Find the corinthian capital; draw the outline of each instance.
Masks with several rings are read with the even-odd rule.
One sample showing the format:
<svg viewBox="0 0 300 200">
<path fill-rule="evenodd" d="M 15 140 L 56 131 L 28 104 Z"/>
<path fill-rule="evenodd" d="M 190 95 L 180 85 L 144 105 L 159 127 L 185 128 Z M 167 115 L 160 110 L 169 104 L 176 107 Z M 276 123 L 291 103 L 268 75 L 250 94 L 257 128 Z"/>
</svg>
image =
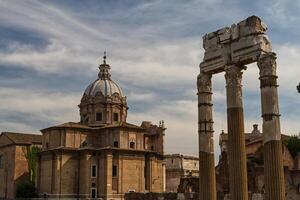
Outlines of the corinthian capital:
<svg viewBox="0 0 300 200">
<path fill-rule="evenodd" d="M 241 86 L 242 76 L 242 71 L 241 73 L 242 68 L 235 65 L 230 65 L 225 67 L 225 73 L 226 85 L 229 86 Z"/>
<path fill-rule="evenodd" d="M 267 53 L 260 56 L 258 61 L 257 63 L 260 70 L 260 77 L 269 76 L 276 76 L 276 66 L 277 68 L 276 59 L 276 54 L 272 52 L 268 53 Z"/>
<path fill-rule="evenodd" d="M 198 92 L 211 92 L 212 82 L 211 84 L 211 79 L 212 75 L 210 74 L 204 73 L 202 72 L 198 75 L 197 80 L 197 84 Z"/>
</svg>

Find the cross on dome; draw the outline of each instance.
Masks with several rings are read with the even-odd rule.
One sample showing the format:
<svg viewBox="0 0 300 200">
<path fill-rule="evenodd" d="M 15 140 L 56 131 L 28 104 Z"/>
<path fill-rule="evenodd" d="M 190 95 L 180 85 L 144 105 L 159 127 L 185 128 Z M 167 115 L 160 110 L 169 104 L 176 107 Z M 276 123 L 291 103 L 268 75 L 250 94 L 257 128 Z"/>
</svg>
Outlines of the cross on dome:
<svg viewBox="0 0 300 200">
<path fill-rule="evenodd" d="M 105 65 L 106 63 L 106 51 L 104 51 L 103 62 Z"/>
<path fill-rule="evenodd" d="M 111 75 L 109 69 L 110 71 L 110 67 L 107 63 L 106 65 L 106 60 L 107 56 L 106 55 L 106 51 L 104 51 L 103 62 L 104 63 L 99 66 L 100 72 L 98 74 L 99 79 L 105 80 L 110 79 Z"/>
</svg>

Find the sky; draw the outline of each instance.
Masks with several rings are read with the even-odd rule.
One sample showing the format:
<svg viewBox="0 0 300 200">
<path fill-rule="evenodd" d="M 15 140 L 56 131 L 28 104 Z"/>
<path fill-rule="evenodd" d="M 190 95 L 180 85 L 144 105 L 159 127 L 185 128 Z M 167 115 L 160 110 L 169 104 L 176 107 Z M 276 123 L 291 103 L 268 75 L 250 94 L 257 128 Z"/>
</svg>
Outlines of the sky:
<svg viewBox="0 0 300 200">
<path fill-rule="evenodd" d="M 11 131 L 37 133 L 43 128 L 71 121 L 79 122 L 79 110 L 77 106 L 86 87 L 97 78 L 98 66 L 102 61 L 103 51 L 107 50 L 107 61 L 111 67 L 112 79 L 121 86 L 126 96 L 129 107 L 128 122 L 140 125 L 142 121 L 151 121 L 156 124 L 163 119 L 166 126 L 165 153 L 198 154 L 197 140 L 197 113 L 196 78 L 199 72 L 199 63 L 203 60 L 202 36 L 207 33 L 238 22 L 252 15 L 258 15 L 268 26 L 268 35 L 272 41 L 273 51 L 277 53 L 280 110 L 282 133 L 291 135 L 300 133 L 299 117 L 300 113 L 300 96 L 295 89 L 300 80 L 300 26 L 300 0 L 294 0 L 245 1 L 237 0 L 159 0 L 146 1 L 138 0 L 88 0 L 84 1 L 72 0 L 45 0 L 41 1 L 27 0 L 0 0 L 0 131 Z M 245 132 L 251 132 L 253 123 L 261 124 L 260 92 L 258 76 L 258 67 L 252 63 L 243 74 L 243 88 L 245 123 Z M 225 79 L 223 73 L 213 76 L 213 89 L 215 144 L 216 155 L 219 155 L 218 136 L 222 130 L 227 131 L 226 112 Z"/>
</svg>

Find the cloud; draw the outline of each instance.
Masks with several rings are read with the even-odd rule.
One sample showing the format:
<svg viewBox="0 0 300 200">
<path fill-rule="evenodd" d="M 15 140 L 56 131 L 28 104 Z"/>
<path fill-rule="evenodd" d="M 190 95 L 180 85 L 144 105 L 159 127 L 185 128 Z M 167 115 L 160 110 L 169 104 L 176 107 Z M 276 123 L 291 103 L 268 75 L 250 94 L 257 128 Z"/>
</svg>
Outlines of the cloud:
<svg viewBox="0 0 300 200">
<path fill-rule="evenodd" d="M 134 102 L 138 102 L 136 101 L 142 102 L 146 102 L 150 101 L 151 102 L 156 99 L 156 95 L 152 93 L 134 93 L 132 92 L 128 94 L 127 97 L 129 99 Z"/>
<path fill-rule="evenodd" d="M 15 120 L 30 124 L 20 124 L 16 127 L 25 127 L 27 131 L 31 125 L 31 130 L 34 130 L 34 126 L 29 123 L 36 124 L 35 120 L 36 121 L 48 125 L 52 124 L 53 125 L 57 123 L 62 123 L 66 121 L 78 121 L 79 117 L 78 110 L 76 107 L 79 103 L 81 94 L 67 94 L 56 92 L 58 93 L 50 93 L 47 91 L 25 90 L 21 88 L 8 88 L 0 87 L 0 92 L 1 100 L 0 98 L 1 121 L 7 121 L 8 118 L 10 117 L 14 123 L 19 123 Z M 6 130 L 12 126 L 8 125 L 12 123 L 7 123 L 7 126 L 2 122 L 0 129 L 2 130 Z M 38 128 L 46 128 L 39 125 Z M 22 132 L 22 129 L 18 130 L 18 131 Z"/>
<path fill-rule="evenodd" d="M 79 115 L 77 106 L 85 87 L 97 77 L 97 65 L 102 62 L 101 55 L 104 50 L 108 51 L 108 62 L 111 66 L 112 78 L 118 82 L 127 96 L 130 109 L 128 115 L 129 121 L 139 124 L 144 120 L 150 120 L 156 123 L 163 118 L 166 122 L 167 129 L 166 138 L 166 152 L 194 154 L 198 155 L 197 140 L 197 112 L 196 79 L 203 54 L 201 35 L 212 31 L 239 21 L 250 15 L 257 14 L 267 21 L 275 52 L 278 54 L 278 65 L 280 105 L 282 116 L 282 132 L 295 133 L 300 132 L 297 123 L 299 113 L 299 96 L 294 88 L 298 83 L 300 49 L 296 23 L 300 17 L 298 12 L 291 12 L 291 5 L 299 6 L 289 1 L 276 1 L 271 4 L 260 2 L 242 3 L 235 1 L 209 0 L 184 2 L 180 1 L 89 1 L 83 3 L 79 1 L 40 1 L 12 1 L 0 1 L 0 113 L 0 130 L 33 131 L 58 123 L 69 121 L 78 121 Z M 258 74 L 258 68 L 253 64 L 244 73 L 243 87 L 245 115 L 245 128 L 247 132 L 251 131 L 253 123 L 260 123 L 260 96 Z M 224 73 L 213 76 L 213 91 L 215 139 L 215 148 L 218 152 L 218 136 L 222 129 L 226 130 L 226 97 Z"/>
</svg>

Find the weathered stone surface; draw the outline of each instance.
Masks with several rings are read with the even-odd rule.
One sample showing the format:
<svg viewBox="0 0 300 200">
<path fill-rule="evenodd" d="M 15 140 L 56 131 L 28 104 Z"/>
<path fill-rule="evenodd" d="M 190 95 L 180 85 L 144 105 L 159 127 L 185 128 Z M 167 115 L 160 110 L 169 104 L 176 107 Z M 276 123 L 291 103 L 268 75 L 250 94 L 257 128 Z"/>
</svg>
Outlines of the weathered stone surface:
<svg viewBox="0 0 300 200">
<path fill-rule="evenodd" d="M 247 183 L 247 172 L 245 150 L 244 124 L 241 82 L 242 72 L 243 66 L 257 61 L 260 69 L 261 94 L 264 140 L 264 144 L 280 142 L 280 126 L 276 74 L 276 56 L 272 51 L 271 44 L 266 34 L 267 27 L 257 16 L 252 16 L 232 26 L 223 28 L 207 34 L 203 38 L 203 46 L 205 50 L 203 61 L 200 65 L 200 78 L 204 77 L 204 74 L 213 74 L 225 71 L 227 98 L 227 109 L 229 138 L 228 153 L 230 168 L 230 199 L 235 200 L 248 200 Z M 264 153 L 271 152 L 269 156 L 271 159 L 266 165 L 265 169 L 266 177 L 266 198 L 269 200 L 273 199 L 284 200 L 284 192 L 282 158 L 278 153 L 280 148 L 275 145 L 268 145 Z M 208 109 L 201 108 L 205 101 L 205 95 L 201 95 L 205 88 L 199 86 L 199 75 L 198 77 L 198 92 L 199 102 L 198 106 L 199 120 L 199 150 L 201 159 L 201 152 L 208 152 L 209 135 L 201 134 L 207 132 L 206 123 L 210 121 Z M 206 95 L 211 100 L 211 90 L 209 90 Z M 204 173 L 209 173 L 208 168 Z M 204 78 L 200 83 L 205 82 Z M 206 181 L 211 181 L 208 177 Z"/>
<path fill-rule="evenodd" d="M 182 178 L 192 177 L 196 177 L 197 181 L 198 181 L 199 173 L 199 157 L 182 155 L 180 154 L 173 154 L 169 155 L 165 155 L 166 171 L 166 192 L 177 192 Z"/>
<path fill-rule="evenodd" d="M 181 196 L 176 193 L 126 193 L 124 198 L 126 199 L 124 200 L 174 200 L 178 199 L 178 196 Z"/>
<path fill-rule="evenodd" d="M 199 198 L 202 199 L 216 200 L 216 185 L 215 178 L 214 159 L 214 155 L 213 126 L 212 105 L 211 78 L 212 78 L 211 74 L 201 72 L 198 76 L 197 80 L 198 94 L 198 128 L 199 150 L 199 170 L 201 174 L 199 176 Z M 226 34 L 226 30 L 224 30 L 224 34 Z"/>
<path fill-rule="evenodd" d="M 125 200 L 199 200 L 198 195 L 197 193 L 126 193 L 125 196 Z"/>
<path fill-rule="evenodd" d="M 263 133 L 255 133 L 259 130 L 255 130 L 256 126 L 252 132 L 253 133 L 245 133 L 246 139 L 245 137 L 246 144 L 248 176 L 249 199 L 258 198 L 262 197 L 266 193 L 266 189 L 264 167 L 264 158 L 264 154 Z M 290 154 L 289 150 L 285 146 L 276 149 L 283 149 L 281 151 L 284 163 L 283 164 L 285 170 L 284 173 L 286 196 L 286 200 L 293 200 L 300 199 L 300 192 L 297 193 L 297 189 L 300 188 L 300 169 L 298 164 L 300 158 L 293 158 Z M 223 196 L 229 193 L 228 186 L 229 178 L 228 171 L 227 173 L 229 167 L 227 159 L 227 155 L 228 151 L 224 146 L 225 144 L 227 147 L 228 139 L 228 133 L 222 133 L 220 139 L 220 147 L 222 151 L 218 166 L 216 167 L 218 192 L 218 198 L 223 200 Z M 271 157 L 275 155 L 269 153 L 267 157 L 269 165 L 274 165 L 271 160 L 277 160 Z M 282 142 L 290 137 L 282 134 Z M 275 170 L 270 171 L 268 169 L 268 174 Z M 277 190 L 273 192 L 277 192 Z"/>
<path fill-rule="evenodd" d="M 214 131 L 213 128 L 212 103 L 211 82 L 211 75 L 206 73 L 200 73 L 197 79 L 198 97 L 198 123 L 199 145 L 199 151 L 201 152 L 214 153 L 213 134 Z"/>
<path fill-rule="evenodd" d="M 228 27 L 223 28 L 211 33 L 206 34 L 203 38 L 203 46 L 205 50 L 205 53 L 203 61 L 200 65 L 201 70 L 208 73 L 215 73 L 219 72 L 224 71 L 225 66 L 229 64 L 234 64 L 245 65 L 257 61 L 259 56 L 264 53 L 272 51 L 272 47 L 267 35 L 265 34 L 267 29 L 266 25 L 256 16 L 252 16 L 241 22 L 237 24 L 233 24 L 230 28 Z"/>
</svg>

